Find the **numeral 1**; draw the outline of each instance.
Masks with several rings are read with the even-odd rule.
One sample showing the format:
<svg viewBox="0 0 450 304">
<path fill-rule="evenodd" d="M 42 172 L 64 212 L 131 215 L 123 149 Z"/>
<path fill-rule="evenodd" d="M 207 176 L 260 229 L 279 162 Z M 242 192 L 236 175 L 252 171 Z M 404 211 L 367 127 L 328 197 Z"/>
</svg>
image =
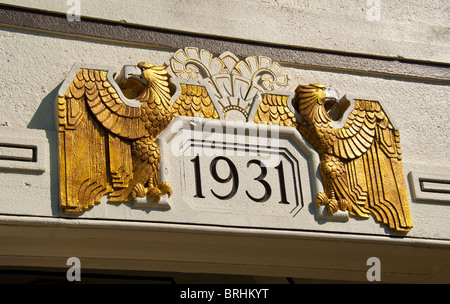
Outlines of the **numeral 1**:
<svg viewBox="0 0 450 304">
<path fill-rule="evenodd" d="M 190 161 L 194 163 L 195 179 L 195 181 L 196 193 L 194 197 L 202 198 L 206 198 L 205 197 L 202 193 L 201 172 L 200 174 L 200 164 L 199 155 L 198 155 L 193 159 Z"/>
<path fill-rule="evenodd" d="M 283 163 L 281 160 L 280 163 L 275 169 L 277 169 L 278 173 L 279 181 L 281 196 L 281 201 L 278 203 L 285 204 L 289 204 L 288 200 L 287 202 L 286 192 L 285 181 L 284 176 Z"/>
</svg>

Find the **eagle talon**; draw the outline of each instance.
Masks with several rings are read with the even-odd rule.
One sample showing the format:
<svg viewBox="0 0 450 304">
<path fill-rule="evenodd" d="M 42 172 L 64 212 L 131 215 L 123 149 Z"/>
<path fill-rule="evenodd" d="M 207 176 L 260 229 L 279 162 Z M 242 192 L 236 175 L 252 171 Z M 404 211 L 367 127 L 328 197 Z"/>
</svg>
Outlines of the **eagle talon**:
<svg viewBox="0 0 450 304">
<path fill-rule="evenodd" d="M 151 200 L 157 203 L 159 202 L 162 195 L 162 192 L 156 187 L 152 188 L 150 188 L 147 194 L 147 197 Z"/>
<path fill-rule="evenodd" d="M 317 206 L 323 205 L 327 205 L 328 203 L 328 198 L 326 194 L 323 192 L 321 192 L 317 194 L 316 203 Z"/>
<path fill-rule="evenodd" d="M 326 205 L 326 207 L 329 213 L 332 214 L 333 214 L 339 210 L 339 204 L 337 200 L 335 199 L 330 199 Z"/>
<path fill-rule="evenodd" d="M 169 198 L 172 194 L 172 190 L 171 186 L 168 182 L 164 181 L 160 183 L 159 183 L 158 187 L 162 194 L 168 194 Z"/>
<path fill-rule="evenodd" d="M 144 187 L 141 183 L 139 183 L 135 185 L 132 192 L 132 197 L 134 201 L 137 197 L 145 197 L 147 195 L 148 191 L 148 189 Z"/>
<path fill-rule="evenodd" d="M 335 196 L 333 192 L 330 198 L 323 192 L 319 192 L 317 196 L 316 201 L 317 206 L 324 205 L 329 213 L 332 214 L 340 210 L 345 211 L 349 210 L 350 212 L 351 207 L 347 200 L 343 199 L 335 199 Z"/>
<path fill-rule="evenodd" d="M 157 203 L 159 202 L 162 195 L 167 194 L 169 195 L 169 198 L 172 194 L 172 189 L 169 183 L 164 181 L 164 182 L 159 183 L 157 187 L 155 187 L 150 184 L 150 185 L 151 186 L 146 188 L 143 184 L 139 183 L 134 186 L 131 196 L 134 201 L 137 197 L 146 197 L 151 200 Z"/>
</svg>

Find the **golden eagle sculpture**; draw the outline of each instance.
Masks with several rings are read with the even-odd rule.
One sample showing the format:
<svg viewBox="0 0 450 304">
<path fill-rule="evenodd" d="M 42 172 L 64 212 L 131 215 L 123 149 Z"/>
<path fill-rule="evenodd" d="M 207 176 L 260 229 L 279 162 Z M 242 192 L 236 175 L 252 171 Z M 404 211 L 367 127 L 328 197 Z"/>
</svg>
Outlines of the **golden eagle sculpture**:
<svg viewBox="0 0 450 304">
<path fill-rule="evenodd" d="M 180 95 L 171 106 L 170 101 L 172 97 L 168 73 L 165 66 L 156 66 L 142 61 L 137 66 L 126 65 L 115 78 L 106 70 L 95 68 L 73 68 L 74 76 L 67 85 L 63 85 L 58 97 L 59 169 L 60 173 L 60 209 L 69 214 L 79 214 L 101 202 L 102 197 L 108 194 L 108 202 L 130 202 L 139 197 L 146 197 L 157 204 L 163 194 L 172 195 L 171 185 L 166 181 L 158 181 L 161 154 L 156 141 L 157 137 L 169 124 L 174 116 L 196 116 L 206 118 L 219 119 L 218 114 L 205 87 L 191 84 L 180 84 Z"/>
<path fill-rule="evenodd" d="M 160 132 L 169 124 L 172 118 L 171 98 L 167 72 L 164 66 L 155 66 L 144 61 L 135 66 L 125 66 L 115 80 L 106 70 L 79 68 L 76 73 L 66 92 L 58 97 L 59 151 L 60 163 L 60 208 L 67 213 L 80 213 L 100 202 L 104 195 L 109 194 L 109 202 L 124 202 L 146 196 L 157 203 L 163 194 L 172 195 L 171 185 L 165 181 L 158 181 L 158 169 L 160 158 L 160 151 L 155 141 Z"/>
<path fill-rule="evenodd" d="M 297 127 L 299 131 L 318 153 L 320 158 L 320 171 L 324 186 L 324 192 L 317 194 L 316 204 L 325 205 L 330 214 L 340 210 L 348 210 L 350 215 L 365 218 L 372 212 L 376 219 L 395 231 L 400 232 L 409 231 L 413 226 L 409 206 L 403 170 L 399 131 L 394 128 L 380 105 L 377 101 L 361 100 L 354 100 L 354 108 L 348 117 L 344 126 L 338 129 L 333 127 L 333 121 L 329 113 L 337 103 L 337 94 L 321 84 L 299 85 L 295 92 L 293 103 L 302 118 Z"/>
<path fill-rule="evenodd" d="M 161 154 L 157 144 L 158 137 L 175 116 L 195 116 L 205 118 L 272 124 L 296 128 L 318 153 L 324 192 L 318 193 L 316 203 L 324 206 L 332 214 L 339 210 L 348 211 L 350 215 L 367 219 L 370 213 L 380 222 L 397 232 L 407 232 L 413 227 L 403 171 L 399 132 L 393 127 L 378 101 L 354 100 L 354 107 L 342 128 L 335 128 L 334 111 L 339 117 L 343 115 L 335 93 L 321 84 L 301 85 L 294 92 L 281 91 L 287 86 L 287 78 L 279 64 L 264 56 L 251 56 L 242 61 L 228 51 L 217 57 L 204 50 L 186 48 L 176 51 L 168 66 L 157 66 L 144 62 L 134 66 L 125 66 L 117 76 L 104 69 L 94 68 L 74 67 L 59 91 L 57 104 L 59 144 L 60 208 L 66 213 L 79 214 L 94 206 L 107 194 L 109 202 L 127 202 L 146 197 L 155 203 L 159 202 L 162 195 L 172 195 L 171 185 L 166 181 L 160 181 L 159 166 Z"/>
</svg>

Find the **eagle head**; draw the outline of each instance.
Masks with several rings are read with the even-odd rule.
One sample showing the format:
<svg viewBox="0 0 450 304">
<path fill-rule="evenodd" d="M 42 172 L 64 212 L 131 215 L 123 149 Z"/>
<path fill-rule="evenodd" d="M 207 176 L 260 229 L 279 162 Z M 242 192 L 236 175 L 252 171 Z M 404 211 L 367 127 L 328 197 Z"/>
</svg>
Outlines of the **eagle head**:
<svg viewBox="0 0 450 304">
<path fill-rule="evenodd" d="M 136 65 L 125 65 L 122 69 L 119 75 L 115 79 L 127 99 L 136 99 L 142 102 L 147 102 L 151 99 L 152 93 L 158 87 L 166 85 L 168 87 L 168 80 L 167 71 L 165 70 L 165 66 L 158 66 L 145 62 L 141 62 Z"/>
<path fill-rule="evenodd" d="M 336 106 L 338 99 L 338 95 L 337 91 L 333 89 L 327 88 L 323 84 L 319 83 L 307 85 L 299 85 L 295 91 L 294 103 L 296 108 L 299 113 L 304 119 L 309 120 L 318 118 L 322 120 L 324 119 L 332 121 L 332 119 L 328 113 Z"/>
</svg>

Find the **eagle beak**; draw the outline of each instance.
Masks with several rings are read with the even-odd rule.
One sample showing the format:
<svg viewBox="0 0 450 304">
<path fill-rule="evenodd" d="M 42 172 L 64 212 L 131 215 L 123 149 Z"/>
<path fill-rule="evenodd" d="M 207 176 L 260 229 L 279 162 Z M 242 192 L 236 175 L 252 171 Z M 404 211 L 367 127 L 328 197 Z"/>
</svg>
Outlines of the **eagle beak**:
<svg viewBox="0 0 450 304">
<path fill-rule="evenodd" d="M 129 99 L 136 99 L 145 89 L 148 85 L 147 80 L 143 76 L 143 69 L 138 66 L 131 65 L 127 65 L 122 68 L 119 74 L 115 79 L 125 97 Z"/>
<path fill-rule="evenodd" d="M 127 82 L 130 80 L 135 80 L 137 81 L 144 86 L 147 86 L 148 84 L 147 80 L 143 77 L 143 69 L 138 66 L 132 65 L 125 65 L 122 69 L 118 76 L 115 79 L 121 88 L 123 87 L 127 87 Z"/>
<path fill-rule="evenodd" d="M 336 105 L 339 98 L 338 92 L 336 90 L 327 88 L 325 89 L 324 90 L 326 95 L 325 96 L 325 100 L 324 105 L 325 109 L 327 112 L 331 110 Z"/>
<path fill-rule="evenodd" d="M 337 99 L 333 97 L 327 97 L 329 98 L 325 98 L 325 102 L 324 105 L 325 109 L 327 112 L 331 110 L 337 103 Z"/>
</svg>

